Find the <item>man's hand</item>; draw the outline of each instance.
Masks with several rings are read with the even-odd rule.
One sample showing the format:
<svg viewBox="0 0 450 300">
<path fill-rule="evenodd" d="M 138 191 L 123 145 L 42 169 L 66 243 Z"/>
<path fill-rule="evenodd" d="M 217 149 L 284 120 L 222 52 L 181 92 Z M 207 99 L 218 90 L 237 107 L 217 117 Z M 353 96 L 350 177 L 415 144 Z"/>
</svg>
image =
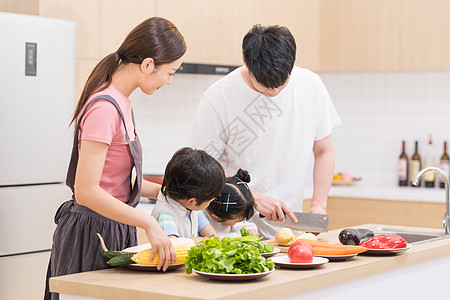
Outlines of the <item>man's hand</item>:
<svg viewBox="0 0 450 300">
<path fill-rule="evenodd" d="M 253 189 L 251 191 L 255 201 L 255 206 L 257 210 L 260 214 L 264 215 L 268 221 L 277 221 L 282 222 L 285 218 L 285 214 L 291 218 L 297 224 L 297 220 L 292 212 L 284 202 L 280 200 L 275 198 L 271 198 L 264 195 Z"/>
<path fill-rule="evenodd" d="M 326 207 L 323 206 L 325 205 L 313 205 L 311 204 L 310 208 L 308 212 L 310 213 L 321 214 L 326 214 Z M 318 201 L 314 201 L 315 204 L 316 203 L 320 203 L 318 204 L 326 203 L 327 200 L 325 198 L 325 201 L 322 200 Z M 313 203 L 313 201 L 311 202 L 312 203 Z"/>
</svg>

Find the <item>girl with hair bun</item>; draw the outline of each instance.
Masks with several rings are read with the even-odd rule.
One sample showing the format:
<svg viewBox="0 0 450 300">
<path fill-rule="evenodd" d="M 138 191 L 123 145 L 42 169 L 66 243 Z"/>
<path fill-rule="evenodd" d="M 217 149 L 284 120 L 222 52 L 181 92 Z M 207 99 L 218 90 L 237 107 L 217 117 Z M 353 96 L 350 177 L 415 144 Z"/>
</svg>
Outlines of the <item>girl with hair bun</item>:
<svg viewBox="0 0 450 300">
<path fill-rule="evenodd" d="M 135 125 L 130 94 L 139 87 L 147 96 L 172 81 L 174 74 L 181 65 L 186 49 L 186 45 L 183 36 L 171 22 L 163 18 L 153 17 L 142 22 L 129 33 L 118 49 L 101 60 L 93 70 L 88 78 L 74 112 L 72 120 L 75 128 L 72 153 L 66 180 L 73 193 L 72 199 L 63 203 L 57 211 L 54 219 L 56 224 L 46 282 L 45 299 L 58 299 L 60 294 L 50 293 L 48 282 L 50 277 L 108 268 L 97 235 L 101 234 L 108 249 L 118 250 L 137 245 L 136 226 L 144 229 L 152 247 L 150 262 L 159 253 L 158 269 L 167 270 L 170 264 L 176 262 L 176 254 L 170 239 L 162 230 L 155 218 L 144 212 L 135 208 L 141 197 L 156 198 L 161 185 L 151 183 L 142 179 L 142 151 Z"/>
<path fill-rule="evenodd" d="M 259 236 L 256 225 L 247 221 L 254 215 L 254 200 L 248 184 L 252 178 L 246 170 L 239 169 L 235 175 L 231 177 L 227 177 L 225 185 L 220 196 L 216 197 L 204 211 L 205 215 L 214 229 L 218 233 L 220 237 L 228 236 L 229 237 L 241 236 L 240 229 L 245 228 L 252 234 Z"/>
</svg>

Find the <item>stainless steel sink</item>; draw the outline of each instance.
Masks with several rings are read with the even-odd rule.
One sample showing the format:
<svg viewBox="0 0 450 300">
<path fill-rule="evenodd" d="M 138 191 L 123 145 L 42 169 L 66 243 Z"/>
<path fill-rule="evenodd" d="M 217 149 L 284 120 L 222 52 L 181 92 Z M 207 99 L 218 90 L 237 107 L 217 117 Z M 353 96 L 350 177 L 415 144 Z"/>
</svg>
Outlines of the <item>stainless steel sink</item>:
<svg viewBox="0 0 450 300">
<path fill-rule="evenodd" d="M 379 227 L 369 228 L 371 230 L 376 234 L 383 234 L 392 236 L 395 235 L 399 235 L 403 237 L 408 243 L 413 244 L 417 244 L 441 239 L 445 238 L 449 238 L 450 236 L 445 236 L 444 230 L 435 230 L 435 231 L 415 229 L 404 229 L 398 230 L 400 229 L 394 227 L 390 227 L 378 226 Z"/>
</svg>

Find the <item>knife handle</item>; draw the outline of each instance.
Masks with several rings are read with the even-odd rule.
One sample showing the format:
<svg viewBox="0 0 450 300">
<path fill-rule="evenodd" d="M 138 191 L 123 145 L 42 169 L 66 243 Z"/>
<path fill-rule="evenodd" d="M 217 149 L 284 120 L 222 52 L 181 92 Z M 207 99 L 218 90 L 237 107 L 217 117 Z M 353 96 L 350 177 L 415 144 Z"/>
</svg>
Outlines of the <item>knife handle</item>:
<svg viewBox="0 0 450 300">
<path fill-rule="evenodd" d="M 260 213 L 259 214 L 260 219 L 261 218 L 265 218 L 265 216 Z M 286 213 L 284 213 L 285 218 L 286 217 Z"/>
</svg>

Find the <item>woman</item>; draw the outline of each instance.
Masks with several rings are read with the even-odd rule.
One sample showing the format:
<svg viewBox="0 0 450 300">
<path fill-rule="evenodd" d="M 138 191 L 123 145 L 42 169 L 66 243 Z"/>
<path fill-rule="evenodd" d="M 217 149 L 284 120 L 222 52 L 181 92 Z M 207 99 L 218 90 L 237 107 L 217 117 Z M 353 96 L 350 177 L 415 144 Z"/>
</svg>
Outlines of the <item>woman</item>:
<svg viewBox="0 0 450 300">
<path fill-rule="evenodd" d="M 56 211 L 55 220 L 57 226 L 53 238 L 53 243 L 47 276 L 45 299 L 58 299 L 60 295 L 49 292 L 48 283 L 49 277 L 107 268 L 97 235 L 101 233 L 108 249 L 117 250 L 137 245 L 136 226 L 144 229 L 153 249 L 150 262 L 158 251 L 160 258 L 157 268 L 165 271 L 176 258 L 175 251 L 170 240 L 153 217 L 135 208 L 141 196 L 156 198 L 161 186 L 142 180 L 142 150 L 134 126 L 134 119 L 129 96 L 138 87 L 146 94 L 151 95 L 156 90 L 166 84 L 170 84 L 174 74 L 181 64 L 186 50 L 186 45 L 183 37 L 174 25 L 166 19 L 155 17 L 146 20 L 130 32 L 118 50 L 102 59 L 89 76 L 74 113 L 72 121 L 75 125 L 75 133 L 73 149 L 66 182 L 73 192 L 72 200 L 66 202 Z M 134 167 L 136 176 L 131 176 Z"/>
</svg>

